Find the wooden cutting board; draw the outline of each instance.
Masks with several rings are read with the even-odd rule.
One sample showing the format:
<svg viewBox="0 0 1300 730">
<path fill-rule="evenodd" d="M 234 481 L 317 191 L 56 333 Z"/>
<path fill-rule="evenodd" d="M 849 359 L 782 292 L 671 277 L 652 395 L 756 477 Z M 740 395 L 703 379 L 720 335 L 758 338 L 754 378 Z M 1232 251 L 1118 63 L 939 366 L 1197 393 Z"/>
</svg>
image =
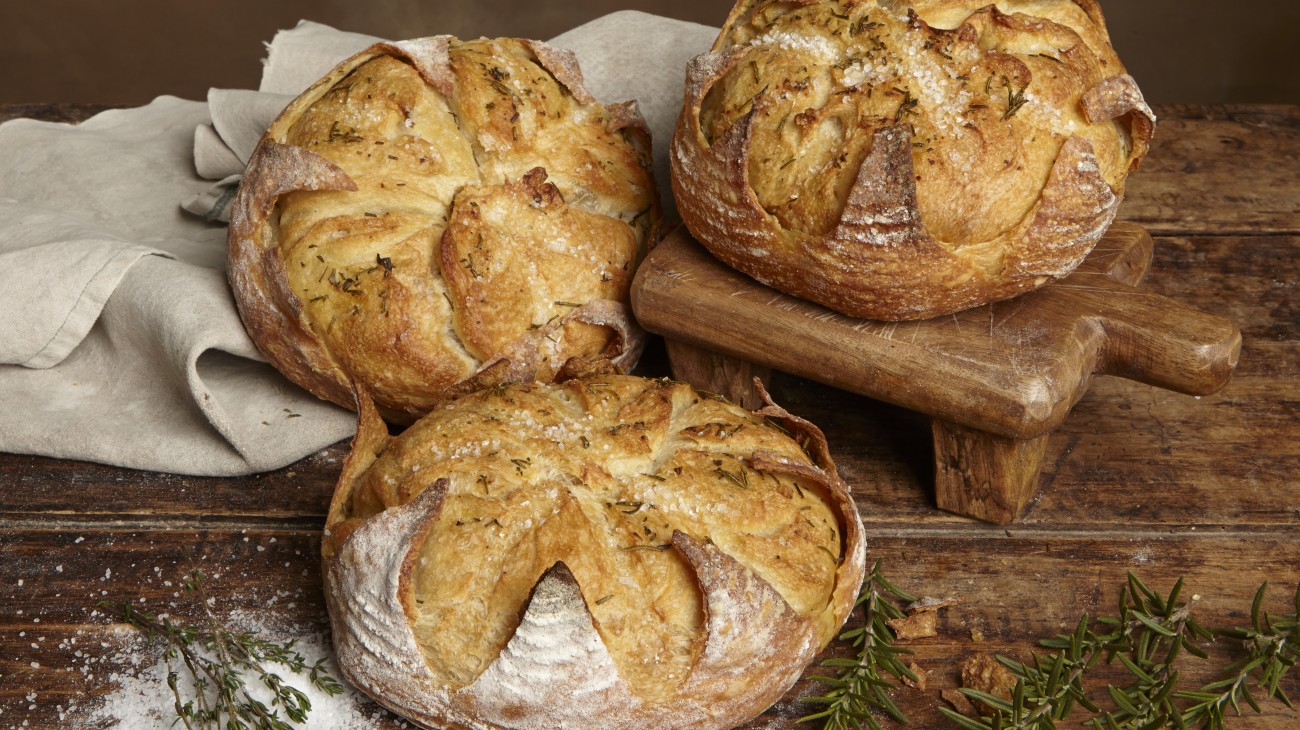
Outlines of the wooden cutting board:
<svg viewBox="0 0 1300 730">
<path fill-rule="evenodd" d="M 643 327 L 666 338 L 675 377 L 743 402 L 752 400 L 751 375 L 770 367 L 931 415 L 935 445 L 936 500 L 940 508 L 1000 524 L 1016 520 L 1036 492 L 1041 459 L 1048 435 L 1061 424 L 1085 392 L 1093 373 L 1111 374 L 1188 394 L 1205 395 L 1224 387 L 1236 364 L 1242 337 L 1234 324 L 1137 287 L 1151 262 L 1152 238 L 1141 226 L 1116 222 L 1081 266 L 1067 277 L 1021 297 L 930 320 L 892 323 L 851 318 L 773 290 L 719 263 L 680 226 L 654 249 L 641 266 L 631 289 L 634 312 Z"/>
</svg>

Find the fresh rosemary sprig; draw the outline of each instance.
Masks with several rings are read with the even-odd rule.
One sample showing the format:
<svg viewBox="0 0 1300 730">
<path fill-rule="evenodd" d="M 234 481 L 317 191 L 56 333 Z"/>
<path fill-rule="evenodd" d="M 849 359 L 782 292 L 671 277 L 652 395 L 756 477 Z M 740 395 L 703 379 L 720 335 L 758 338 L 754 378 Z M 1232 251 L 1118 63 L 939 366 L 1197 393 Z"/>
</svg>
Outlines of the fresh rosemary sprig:
<svg viewBox="0 0 1300 730">
<path fill-rule="evenodd" d="M 1125 689 L 1109 688 L 1110 697 L 1118 709 L 1096 717 L 1085 724 L 1110 730 L 1132 730 L 1164 727 L 1170 717 L 1179 715 L 1169 698 L 1178 680 L 1172 663 L 1183 650 L 1201 657 L 1205 654 L 1193 641 L 1211 636 L 1189 616 L 1197 597 L 1186 605 L 1178 601 L 1184 583 L 1180 579 L 1164 599 L 1130 573 L 1120 595 L 1118 617 L 1099 617 L 1097 631 L 1091 628 L 1087 615 L 1080 618 L 1074 633 L 1039 642 L 1057 652 L 1047 657 L 1034 656 L 1029 664 L 998 656 L 1017 680 L 1009 700 L 976 690 L 962 689 L 963 694 L 991 709 L 994 714 L 975 720 L 943 707 L 939 710 L 947 717 L 968 730 L 1055 730 L 1055 721 L 1065 719 L 1077 704 L 1096 714 L 1102 710 L 1089 699 L 1083 684 L 1083 674 L 1104 656 L 1108 662 L 1118 658 L 1136 679 Z"/>
<path fill-rule="evenodd" d="M 1300 586 L 1295 596 L 1296 612 L 1271 617 L 1261 611 L 1267 583 L 1258 590 L 1252 608 L 1251 628 L 1209 632 L 1190 616 L 1199 595 L 1180 603 L 1183 581 L 1179 579 L 1167 597 L 1160 596 L 1131 574 L 1121 592 L 1118 617 L 1098 617 L 1094 631 L 1086 615 L 1081 618 L 1073 634 L 1039 642 L 1056 652 L 1048 657 L 1034 656 L 1029 664 L 998 656 L 1017 680 L 1009 700 L 970 688 L 961 690 L 965 696 L 986 706 L 993 714 L 975 719 L 941 707 L 940 712 L 966 730 L 1053 730 L 1078 704 L 1094 714 L 1083 724 L 1100 730 L 1157 730 L 1161 728 L 1224 730 L 1228 707 L 1239 713 L 1242 700 L 1258 712 L 1261 708 L 1249 690 L 1253 679 L 1267 696 L 1293 706 L 1280 687 L 1281 680 L 1300 658 Z M 1194 692 L 1178 690 L 1179 676 L 1175 664 L 1184 651 L 1205 660 L 1207 656 L 1197 642 L 1226 637 L 1241 641 L 1247 654 L 1228 668 L 1229 675 Z M 1107 687 L 1114 709 L 1104 712 L 1088 696 L 1083 683 L 1084 673 L 1102 658 L 1109 662 L 1118 659 L 1134 679 L 1126 687 Z"/>
<path fill-rule="evenodd" d="M 1265 697 L 1276 698 L 1290 708 L 1295 706 L 1279 685 L 1286 673 L 1300 661 L 1300 584 L 1293 599 L 1295 611 L 1277 616 L 1270 616 L 1261 610 L 1268 584 L 1264 583 L 1257 591 L 1251 607 L 1251 628 L 1219 631 L 1217 635 L 1241 641 L 1247 653 L 1229 667 L 1230 676 L 1206 685 L 1198 692 L 1177 692 L 1176 697 L 1194 702 L 1183 711 L 1181 726 L 1199 723 L 1209 730 L 1222 730 L 1225 726 L 1225 712 L 1229 706 L 1239 715 L 1242 700 L 1258 713 L 1262 710 L 1249 690 L 1250 680 L 1257 675 L 1259 688 L 1263 690 Z"/>
<path fill-rule="evenodd" d="M 116 604 L 104 600 L 99 607 L 116 610 L 122 620 L 150 637 L 164 641 L 166 648 L 164 654 L 168 667 L 167 685 L 171 692 L 178 721 L 189 730 L 292 730 L 295 723 L 305 723 L 312 704 L 305 693 L 290 685 L 267 667 L 271 664 L 281 665 L 297 675 L 307 671 L 310 684 L 328 695 L 340 694 L 344 687 L 325 669 L 323 658 L 311 665 L 294 647 L 296 642 L 277 643 L 260 638 L 250 632 L 233 631 L 213 616 L 203 595 L 204 574 L 196 569 L 182 581 L 185 589 L 207 613 L 207 621 L 199 626 L 176 623 L 171 618 L 141 611 L 128 601 Z M 271 694 L 270 705 L 254 696 L 246 680 L 254 675 Z M 182 674 L 173 667 L 180 661 L 188 677 L 189 691 L 182 693 Z M 288 720 L 280 718 L 280 709 Z"/>
<path fill-rule="evenodd" d="M 1115 649 L 1109 658 L 1118 658 L 1134 678 L 1130 685 L 1122 689 L 1108 687 L 1109 696 L 1118 708 L 1086 723 L 1099 730 L 1132 730 L 1167 726 L 1180 713 L 1170 698 L 1178 683 L 1178 673 L 1173 665 L 1183 650 L 1202 659 L 1207 655 L 1195 642 L 1212 639 L 1212 635 L 1191 618 L 1191 611 L 1200 596 L 1193 596 L 1190 603 L 1180 604 L 1179 599 L 1184 583 L 1180 577 L 1166 599 L 1152 591 L 1133 575 L 1129 573 L 1127 586 L 1121 593 L 1121 618 L 1113 625 L 1135 629 Z"/>
<path fill-rule="evenodd" d="M 915 681 L 916 675 L 902 663 L 898 656 L 912 652 L 894 645 L 895 634 L 886 621 L 905 617 L 905 613 L 892 599 L 913 604 L 917 599 L 892 585 L 881 573 L 881 561 L 877 560 L 862 585 L 855 605 L 864 607 L 862 625 L 841 634 L 839 640 L 851 642 L 858 650 L 856 659 L 828 659 L 820 666 L 837 670 L 836 676 L 814 676 L 810 678 L 830 686 L 826 694 L 818 697 L 804 698 L 804 702 L 826 705 L 822 711 L 801 718 L 799 722 L 823 720 L 823 730 L 845 730 L 867 727 L 873 730 L 884 730 L 872 710 L 880 710 L 904 724 L 908 720 L 889 696 L 889 691 L 895 687 L 884 675 Z"/>
</svg>

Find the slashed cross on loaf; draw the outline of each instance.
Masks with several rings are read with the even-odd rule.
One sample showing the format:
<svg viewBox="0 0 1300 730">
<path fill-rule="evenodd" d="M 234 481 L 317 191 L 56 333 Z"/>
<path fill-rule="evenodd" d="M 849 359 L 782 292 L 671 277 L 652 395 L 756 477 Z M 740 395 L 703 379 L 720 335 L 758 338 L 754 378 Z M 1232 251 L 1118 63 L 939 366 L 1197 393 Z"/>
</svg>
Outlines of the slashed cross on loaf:
<svg viewBox="0 0 1300 730">
<path fill-rule="evenodd" d="M 452 400 L 392 438 L 362 393 L 358 437 L 333 499 L 324 546 L 329 605 L 341 670 L 352 682 L 395 710 L 422 723 L 486 727 L 728 728 L 761 712 L 785 691 L 846 620 L 865 570 L 861 524 L 844 484 L 836 475 L 820 432 L 771 403 L 754 414 L 671 381 L 612 375 L 571 380 L 562 384 L 501 386 Z"/>
</svg>

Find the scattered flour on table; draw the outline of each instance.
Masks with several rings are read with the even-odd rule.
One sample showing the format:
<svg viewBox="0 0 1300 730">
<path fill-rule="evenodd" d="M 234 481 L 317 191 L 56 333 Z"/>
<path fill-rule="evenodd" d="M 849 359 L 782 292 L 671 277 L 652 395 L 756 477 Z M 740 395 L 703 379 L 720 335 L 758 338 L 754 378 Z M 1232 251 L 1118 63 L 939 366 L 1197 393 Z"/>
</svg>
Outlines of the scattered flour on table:
<svg viewBox="0 0 1300 730">
<path fill-rule="evenodd" d="M 177 726 L 174 699 L 167 685 L 169 667 L 160 650 L 160 642 L 147 640 L 135 631 L 123 633 L 124 645 L 111 660 L 120 670 L 101 679 L 117 687 L 101 699 L 68 710 L 61 718 L 70 727 L 105 728 L 129 728 L 133 730 L 174 730 Z M 326 637 L 319 632 L 268 625 L 265 620 L 244 611 L 227 616 L 226 623 L 232 630 L 252 632 L 262 638 L 279 643 L 297 639 L 294 649 L 306 659 L 308 667 L 323 657 L 328 672 L 345 687 L 342 693 L 330 696 L 310 684 L 307 671 L 296 675 L 286 667 L 270 664 L 266 667 L 281 676 L 285 683 L 304 692 L 312 704 L 305 723 L 291 726 L 322 730 L 367 730 L 385 727 L 411 727 L 408 723 L 399 721 L 343 682 Z M 251 695 L 269 706 L 272 695 L 254 674 L 245 678 Z M 174 660 L 174 669 L 179 672 L 182 703 L 193 698 L 192 686 L 180 660 Z M 290 723 L 284 712 L 280 710 L 280 717 Z"/>
</svg>

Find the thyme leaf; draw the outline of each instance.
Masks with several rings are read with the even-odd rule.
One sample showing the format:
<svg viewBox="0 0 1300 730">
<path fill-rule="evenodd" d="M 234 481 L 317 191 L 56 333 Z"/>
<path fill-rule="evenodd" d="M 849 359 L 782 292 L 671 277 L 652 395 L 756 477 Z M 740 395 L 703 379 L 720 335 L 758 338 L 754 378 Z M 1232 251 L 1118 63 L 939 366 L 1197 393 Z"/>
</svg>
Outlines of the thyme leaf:
<svg viewBox="0 0 1300 730">
<path fill-rule="evenodd" d="M 1007 109 L 1002 117 L 1002 121 L 1008 120 L 1026 103 L 1025 94 L 1028 85 L 1017 90 L 1013 90 L 1009 83 L 1007 87 L 1008 101 Z"/>
<path fill-rule="evenodd" d="M 166 684 L 171 695 L 177 723 L 190 730 L 288 730 L 306 723 L 311 709 L 310 698 L 271 669 L 277 664 L 298 676 L 306 672 L 309 685 L 331 696 L 341 693 L 344 687 L 328 673 L 324 657 L 311 664 L 295 647 L 296 641 L 274 642 L 250 632 L 235 631 L 215 617 L 204 594 L 205 574 L 197 569 L 182 580 L 185 590 L 206 613 L 206 619 L 196 624 L 180 623 L 165 615 L 155 615 L 141 610 L 129 601 L 99 603 L 99 607 L 111 610 L 125 623 L 165 646 L 164 656 L 168 665 Z M 254 676 L 272 695 L 269 704 L 253 696 L 249 683 Z"/>
<path fill-rule="evenodd" d="M 894 118 L 894 122 L 901 122 L 904 116 L 911 114 L 915 114 L 919 100 L 910 93 L 910 89 L 894 89 L 903 95 L 903 99 L 895 113 Z"/>
</svg>

